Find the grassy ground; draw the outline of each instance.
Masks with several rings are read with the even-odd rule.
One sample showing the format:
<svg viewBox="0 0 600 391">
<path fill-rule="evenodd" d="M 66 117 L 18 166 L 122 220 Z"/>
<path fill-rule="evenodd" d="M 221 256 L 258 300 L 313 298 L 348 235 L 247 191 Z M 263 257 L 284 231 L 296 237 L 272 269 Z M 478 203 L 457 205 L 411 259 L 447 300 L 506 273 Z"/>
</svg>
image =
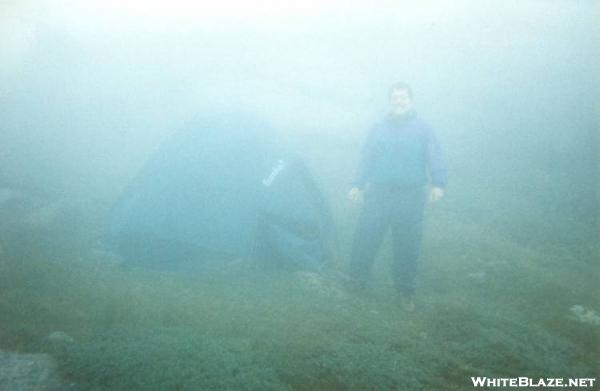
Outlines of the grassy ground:
<svg viewBox="0 0 600 391">
<path fill-rule="evenodd" d="M 58 358 L 63 375 L 84 390 L 131 390 L 264 389 L 327 390 L 400 389 L 404 390 L 471 389 L 470 376 L 597 377 L 600 328 L 569 320 L 569 307 L 577 303 L 594 308 L 598 277 L 593 250 L 576 256 L 530 249 L 476 222 L 460 219 L 447 210 L 428 210 L 427 231 L 423 251 L 416 313 L 405 313 L 398 304 L 388 274 L 389 244 L 385 246 L 373 271 L 372 284 L 364 295 L 347 294 L 338 273 L 346 264 L 343 252 L 323 275 L 256 270 L 236 263 L 209 275 L 186 275 L 124 268 L 107 254 L 81 251 L 47 259 L 43 248 L 30 247 L 24 256 L 4 254 L 0 268 L 1 348 L 22 351 L 49 351 Z M 77 340 L 71 344 L 49 343 L 44 337 L 56 330 L 64 331 Z M 342 230 L 339 243 L 345 248 L 351 234 Z"/>
</svg>

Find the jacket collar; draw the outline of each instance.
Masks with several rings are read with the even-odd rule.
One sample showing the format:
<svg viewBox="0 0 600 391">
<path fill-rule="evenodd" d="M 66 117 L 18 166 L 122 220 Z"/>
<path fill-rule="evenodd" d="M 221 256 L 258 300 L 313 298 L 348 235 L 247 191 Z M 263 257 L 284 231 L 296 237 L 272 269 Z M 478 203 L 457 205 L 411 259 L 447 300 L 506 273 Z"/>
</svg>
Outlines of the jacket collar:
<svg viewBox="0 0 600 391">
<path fill-rule="evenodd" d="M 387 117 L 387 122 L 394 126 L 395 127 L 400 127 L 405 125 L 412 120 L 417 117 L 417 113 L 413 108 L 402 116 L 398 116 L 390 113 Z"/>
</svg>

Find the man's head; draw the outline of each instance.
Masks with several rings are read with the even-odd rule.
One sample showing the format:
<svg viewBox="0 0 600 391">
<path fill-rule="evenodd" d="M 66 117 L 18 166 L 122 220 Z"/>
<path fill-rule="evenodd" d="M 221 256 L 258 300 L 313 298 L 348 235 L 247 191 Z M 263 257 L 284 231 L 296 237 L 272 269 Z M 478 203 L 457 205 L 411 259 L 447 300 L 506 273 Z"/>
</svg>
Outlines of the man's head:
<svg viewBox="0 0 600 391">
<path fill-rule="evenodd" d="M 389 93 L 389 100 L 391 108 L 391 113 L 396 116 L 402 116 L 408 113 L 413 107 L 412 102 L 413 95 L 411 87 L 406 83 L 402 82 L 398 82 L 393 84 L 390 88 Z"/>
</svg>

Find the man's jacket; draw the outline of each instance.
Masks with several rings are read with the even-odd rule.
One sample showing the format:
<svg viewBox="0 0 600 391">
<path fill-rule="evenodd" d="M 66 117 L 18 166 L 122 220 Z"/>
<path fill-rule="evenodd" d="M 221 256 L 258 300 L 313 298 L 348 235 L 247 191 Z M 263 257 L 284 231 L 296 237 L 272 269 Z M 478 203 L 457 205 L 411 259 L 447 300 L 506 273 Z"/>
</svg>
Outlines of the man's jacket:
<svg viewBox="0 0 600 391">
<path fill-rule="evenodd" d="M 415 187 L 424 186 L 430 178 L 432 186 L 445 187 L 447 180 L 447 171 L 444 165 L 440 146 L 432 128 L 417 116 L 416 112 L 412 111 L 401 117 L 390 115 L 371 129 L 363 148 L 357 176 L 353 183 L 354 187 L 363 188 L 366 184 L 405 187 Z"/>
</svg>

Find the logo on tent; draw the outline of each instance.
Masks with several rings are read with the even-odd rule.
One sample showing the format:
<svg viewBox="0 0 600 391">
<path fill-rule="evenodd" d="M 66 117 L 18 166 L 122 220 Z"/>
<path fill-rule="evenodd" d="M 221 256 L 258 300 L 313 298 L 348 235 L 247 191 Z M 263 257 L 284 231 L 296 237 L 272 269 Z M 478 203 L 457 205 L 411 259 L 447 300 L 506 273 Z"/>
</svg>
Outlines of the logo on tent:
<svg viewBox="0 0 600 391">
<path fill-rule="evenodd" d="M 270 175 L 266 178 L 262 180 L 262 182 L 265 187 L 269 187 L 282 170 L 284 169 L 286 165 L 284 161 L 282 160 L 278 160 L 278 163 L 272 169 Z"/>
</svg>

